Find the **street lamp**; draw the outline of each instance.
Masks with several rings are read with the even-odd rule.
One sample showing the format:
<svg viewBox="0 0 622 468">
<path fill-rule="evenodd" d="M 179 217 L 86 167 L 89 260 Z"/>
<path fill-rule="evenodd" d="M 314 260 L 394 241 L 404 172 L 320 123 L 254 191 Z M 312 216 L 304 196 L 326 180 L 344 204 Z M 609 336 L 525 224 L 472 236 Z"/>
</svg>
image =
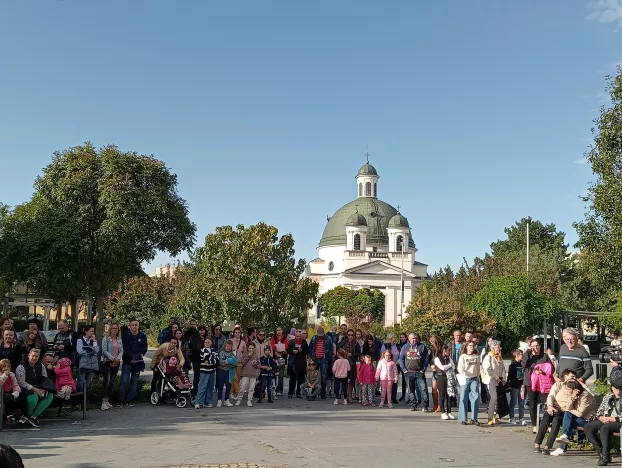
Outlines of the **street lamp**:
<svg viewBox="0 0 622 468">
<path fill-rule="evenodd" d="M 526 224 L 526 270 L 528 274 L 529 272 L 530 249 L 530 224 L 532 220 L 531 216 L 527 218 L 525 218 Z"/>
</svg>

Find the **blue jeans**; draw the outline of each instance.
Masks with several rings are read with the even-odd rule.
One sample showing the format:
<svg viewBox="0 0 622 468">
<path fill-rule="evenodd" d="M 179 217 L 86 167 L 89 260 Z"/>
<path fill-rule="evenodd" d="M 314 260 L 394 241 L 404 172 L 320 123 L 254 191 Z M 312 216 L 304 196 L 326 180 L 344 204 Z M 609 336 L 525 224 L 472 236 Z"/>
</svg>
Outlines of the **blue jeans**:
<svg viewBox="0 0 622 468">
<path fill-rule="evenodd" d="M 471 419 L 476 422 L 478 418 L 480 390 L 479 383 L 477 376 L 476 377 L 468 378 L 466 384 L 460 386 L 459 405 L 459 413 L 458 420 L 467 422 L 467 411 L 469 400 L 471 404 Z"/>
<path fill-rule="evenodd" d="M 572 438 L 573 433 L 575 428 L 579 427 L 583 427 L 586 423 L 585 418 L 575 416 L 575 415 L 568 411 L 566 411 L 563 418 L 562 425 L 562 433 L 566 435 L 569 439 Z M 568 446 L 567 444 L 560 444 L 560 448 L 566 451 Z"/>
<path fill-rule="evenodd" d="M 128 402 L 133 403 L 135 399 L 137 391 L 140 373 L 140 371 L 136 372 L 132 372 L 133 364 L 122 364 L 122 369 L 121 382 L 119 388 L 119 402 L 122 403 Z M 129 392 L 126 399 L 126 388 L 129 381 Z"/>
<path fill-rule="evenodd" d="M 423 408 L 429 408 L 429 396 L 425 374 L 421 372 L 408 371 L 406 375 L 408 381 L 408 385 L 411 393 L 411 405 L 415 407 L 421 404 Z"/>
<path fill-rule="evenodd" d="M 326 383 L 327 377 L 328 361 L 324 358 L 316 358 L 315 360 L 316 366 L 319 371 L 321 377 L 320 381 L 321 385 L 320 386 L 321 390 L 319 395 L 324 398 L 326 397 Z"/>
<path fill-rule="evenodd" d="M 213 392 L 215 380 L 215 372 L 210 373 L 200 373 L 197 396 L 195 404 L 203 405 L 204 406 L 212 403 L 213 396 Z"/>
<path fill-rule="evenodd" d="M 228 400 L 230 396 L 231 388 L 231 383 L 229 380 L 229 371 L 216 368 L 216 382 L 217 394 L 218 400 L 223 401 L 223 387 L 225 387 L 224 400 Z"/>
<path fill-rule="evenodd" d="M 519 418 L 522 419 L 524 418 L 524 411 L 525 407 L 524 400 L 520 397 L 521 389 L 510 388 L 510 394 L 509 415 L 510 419 L 514 419 L 514 409 L 517 403 L 518 405 L 518 410 Z"/>
<path fill-rule="evenodd" d="M 267 390 L 268 397 L 268 401 L 272 401 L 272 376 L 262 376 L 260 377 L 261 381 L 260 394 L 259 400 L 262 400 Z"/>
<path fill-rule="evenodd" d="M 78 392 L 83 392 L 86 384 L 86 389 L 88 390 L 93 379 L 94 375 L 94 371 L 90 370 L 83 369 L 78 372 L 77 386 L 76 387 Z"/>
</svg>

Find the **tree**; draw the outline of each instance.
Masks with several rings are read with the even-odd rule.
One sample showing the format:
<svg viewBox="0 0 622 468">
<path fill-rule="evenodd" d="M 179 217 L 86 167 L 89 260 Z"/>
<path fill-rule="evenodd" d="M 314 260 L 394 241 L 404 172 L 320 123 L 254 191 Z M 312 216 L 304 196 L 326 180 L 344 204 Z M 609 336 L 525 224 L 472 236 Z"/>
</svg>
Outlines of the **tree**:
<svg viewBox="0 0 622 468">
<path fill-rule="evenodd" d="M 518 345 L 519 341 L 527 336 L 531 335 L 539 329 L 544 321 L 559 320 L 562 310 L 556 302 L 547 298 L 537 290 L 535 283 L 526 276 L 507 276 L 503 277 L 494 277 L 488 280 L 480 291 L 479 290 L 469 305 L 474 311 L 483 313 L 496 322 L 495 337 L 500 339 L 507 346 L 513 347 Z"/>
<path fill-rule="evenodd" d="M 622 67 L 618 66 L 616 77 L 607 76 L 607 88 L 611 101 L 611 106 L 607 108 L 603 106 L 599 117 L 594 121 L 595 127 L 591 129 L 594 136 L 594 143 L 585 155 L 595 177 L 595 182 L 588 188 L 588 193 L 583 199 L 587 206 L 587 212 L 583 221 L 575 224 L 579 237 L 577 245 L 581 250 L 581 260 L 587 269 L 591 270 L 589 274 L 596 288 L 602 291 L 606 307 L 614 307 L 622 290 Z"/>
<path fill-rule="evenodd" d="M 240 324 L 244 327 L 253 326 L 271 328 L 305 323 L 307 318 L 307 312 L 317 297 L 318 286 L 315 281 L 302 277 L 306 264 L 303 259 L 295 260 L 294 240 L 290 233 L 279 237 L 277 228 L 262 223 L 246 228 L 240 224 L 234 229 L 230 226 L 218 227 L 215 233 L 207 234 L 204 246 L 197 249 L 192 255 L 188 265 L 191 276 L 183 285 L 181 293 L 187 298 L 177 306 L 189 307 L 197 293 L 205 296 L 208 300 L 202 303 L 203 313 L 210 313 Z M 190 288 L 196 293 L 187 293 L 183 288 Z"/>
<path fill-rule="evenodd" d="M 350 289 L 343 286 L 338 286 L 323 294 L 318 301 L 322 307 L 322 313 L 324 317 L 334 317 L 341 320 L 345 320 L 350 328 L 363 328 L 367 329 L 373 323 L 384 323 L 385 299 L 384 295 L 380 290 L 366 288 L 355 290 Z"/>
<path fill-rule="evenodd" d="M 3 245 L 2 241 L 3 237 L 3 227 L 6 219 L 10 213 L 10 207 L 0 202 L 0 303 L 4 295 L 4 294 L 10 290 L 13 282 L 10 272 L 9 264 L 6 259 L 6 250 Z"/>
<path fill-rule="evenodd" d="M 341 317 L 344 319 L 351 314 L 355 306 L 354 304 L 357 293 L 356 291 L 342 286 L 338 286 L 323 294 L 318 300 L 318 301 L 322 308 L 322 315 L 325 317 L 337 317 L 339 322 Z"/>
<path fill-rule="evenodd" d="M 97 150 L 88 142 L 83 145 L 55 153 L 52 161 L 35 182 L 36 193 L 32 200 L 41 200 L 46 214 L 53 213 L 65 229 L 51 232 L 51 240 L 55 241 L 71 232 L 72 239 L 71 246 L 61 245 L 70 249 L 65 253 L 71 260 L 64 267 L 72 270 L 71 274 L 84 284 L 90 296 L 95 299 L 98 337 L 102 334 L 104 300 L 123 280 L 140 272 L 141 263 L 152 260 L 158 251 L 166 251 L 174 255 L 191 248 L 194 241 L 195 226 L 188 218 L 188 211 L 185 201 L 176 193 L 177 177 L 169 171 L 163 163 L 153 157 L 131 152 L 121 152 L 116 146 L 110 145 Z M 35 260 L 39 263 L 46 262 L 46 251 L 36 253 Z"/>
<path fill-rule="evenodd" d="M 536 220 L 532 220 L 529 224 L 529 241 L 530 247 L 536 246 L 545 251 L 556 251 L 561 250 L 564 255 L 566 253 L 568 246 L 565 242 L 565 233 L 557 230 L 555 224 L 544 224 L 540 221 Z M 509 252 L 526 252 L 526 247 L 527 219 L 522 219 L 510 227 L 503 230 L 507 235 L 507 239 L 499 240 L 495 242 L 491 243 L 491 252 L 493 257 L 498 257 Z"/>
</svg>

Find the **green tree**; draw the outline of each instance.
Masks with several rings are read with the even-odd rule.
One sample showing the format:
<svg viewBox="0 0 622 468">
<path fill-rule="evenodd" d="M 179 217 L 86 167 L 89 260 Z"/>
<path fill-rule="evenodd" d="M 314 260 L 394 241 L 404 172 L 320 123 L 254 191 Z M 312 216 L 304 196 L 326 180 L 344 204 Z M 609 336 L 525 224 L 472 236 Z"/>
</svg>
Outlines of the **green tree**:
<svg viewBox="0 0 622 468">
<path fill-rule="evenodd" d="M 481 290 L 477 292 L 470 304 L 472 309 L 489 317 L 496 322 L 495 337 L 501 339 L 504 344 L 511 347 L 517 346 L 520 339 L 532 334 L 540 328 L 544 320 L 559 320 L 561 313 L 561 309 L 555 301 L 549 299 L 537 290 L 535 283 L 525 275 L 519 276 L 494 277 L 488 280 Z"/>
<path fill-rule="evenodd" d="M 205 244 L 194 252 L 188 265 L 192 276 L 182 287 L 193 289 L 195 293 L 180 292 L 186 296 L 185 302 L 177 303 L 179 307 L 192 307 L 194 293 L 204 294 L 208 299 L 201 313 L 218 314 L 218 318 L 222 317 L 246 327 L 251 325 L 271 329 L 277 326 L 287 326 L 305 323 L 307 319 L 307 312 L 317 297 L 318 285 L 312 279 L 302 277 L 306 264 L 303 259 L 295 260 L 294 240 L 290 233 L 278 238 L 278 229 L 263 222 L 246 228 L 240 224 L 234 229 L 230 226 L 218 227 L 215 233 L 207 234 Z"/>
<path fill-rule="evenodd" d="M 35 182 L 35 198 L 41 200 L 46 209 L 55 214 L 66 230 L 54 230 L 53 240 L 66 235 L 68 230 L 77 242 L 72 242 L 66 254 L 73 261 L 65 267 L 74 269 L 71 274 L 82 282 L 95 302 L 97 314 L 97 333 L 101 337 L 104 313 L 103 308 L 105 299 L 124 279 L 138 274 L 142 263 L 152 260 L 158 251 L 166 251 L 174 255 L 191 248 L 194 241 L 195 226 L 188 218 L 188 211 L 185 201 L 176 193 L 177 177 L 167 169 L 164 163 L 154 158 L 133 152 L 122 152 L 113 144 L 97 150 L 88 142 L 83 145 L 55 153 L 52 161 Z M 45 252 L 39 252 L 41 263 L 46 261 Z"/>
<path fill-rule="evenodd" d="M 318 301 L 322 307 L 322 315 L 325 317 L 335 317 L 337 321 L 341 320 L 346 322 L 350 328 L 359 328 L 368 329 L 372 323 L 384 324 L 385 299 L 384 294 L 379 290 L 366 288 L 355 290 L 350 289 L 343 286 L 338 286 L 323 294 Z"/>
<path fill-rule="evenodd" d="M 2 301 L 4 294 L 10 291 L 13 283 L 10 265 L 6 258 L 6 249 L 4 246 L 2 241 L 3 237 L 3 227 L 6 219 L 10 213 L 10 207 L 0 202 L 0 307 L 2 307 Z"/>
<path fill-rule="evenodd" d="M 536 246 L 545 251 L 557 251 L 561 250 L 563 255 L 566 253 L 568 246 L 565 242 L 565 233 L 557 230 L 555 224 L 544 224 L 540 221 L 536 220 L 532 220 L 529 224 L 529 243 L 531 248 Z M 509 252 L 526 252 L 527 219 L 522 219 L 510 227 L 503 229 L 508 238 L 491 243 L 491 252 L 493 257 L 498 257 Z"/>
<path fill-rule="evenodd" d="M 618 66 L 616 77 L 607 76 L 607 90 L 611 99 L 610 107 L 602 107 L 600 115 L 595 121 L 595 126 L 592 130 L 594 137 L 594 143 L 585 155 L 595 177 L 594 183 L 589 187 L 587 195 L 583 198 L 587 205 L 587 212 L 584 220 L 575 224 L 579 237 L 577 245 L 581 250 L 581 263 L 590 271 L 589 275 L 595 287 L 602 292 L 603 308 L 615 308 L 622 290 L 622 67 Z"/>
<path fill-rule="evenodd" d="M 322 316 L 327 317 L 336 317 L 337 321 L 346 319 L 352 312 L 355 308 L 356 291 L 342 286 L 338 286 L 321 295 L 318 301 L 322 308 Z"/>
</svg>

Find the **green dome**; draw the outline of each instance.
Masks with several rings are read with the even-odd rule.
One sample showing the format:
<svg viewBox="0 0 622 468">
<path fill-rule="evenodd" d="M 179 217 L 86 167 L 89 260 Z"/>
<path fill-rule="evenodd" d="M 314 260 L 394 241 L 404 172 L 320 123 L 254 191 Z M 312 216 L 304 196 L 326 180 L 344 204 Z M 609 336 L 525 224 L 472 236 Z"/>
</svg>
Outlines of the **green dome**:
<svg viewBox="0 0 622 468">
<path fill-rule="evenodd" d="M 370 197 L 362 197 L 356 199 L 341 207 L 329 220 L 325 228 L 318 247 L 347 245 L 346 232 L 346 228 L 351 217 L 357 215 L 365 218 L 368 227 L 367 236 L 367 246 L 388 245 L 388 236 L 387 229 L 389 222 L 398 212 L 394 207 L 380 200 Z M 409 247 L 415 248 L 414 242 L 411 234 L 409 237 Z"/>
<path fill-rule="evenodd" d="M 407 218 L 403 217 L 399 212 L 395 215 L 389 220 L 388 227 L 393 228 L 409 228 L 409 224 Z"/>
<path fill-rule="evenodd" d="M 376 169 L 371 164 L 367 163 L 366 162 L 359 170 L 357 174 L 357 176 L 366 175 L 371 175 L 378 176 Z"/>
<path fill-rule="evenodd" d="M 367 222 L 364 216 L 358 213 L 355 213 L 348 217 L 346 224 L 346 226 L 367 226 Z"/>
</svg>

